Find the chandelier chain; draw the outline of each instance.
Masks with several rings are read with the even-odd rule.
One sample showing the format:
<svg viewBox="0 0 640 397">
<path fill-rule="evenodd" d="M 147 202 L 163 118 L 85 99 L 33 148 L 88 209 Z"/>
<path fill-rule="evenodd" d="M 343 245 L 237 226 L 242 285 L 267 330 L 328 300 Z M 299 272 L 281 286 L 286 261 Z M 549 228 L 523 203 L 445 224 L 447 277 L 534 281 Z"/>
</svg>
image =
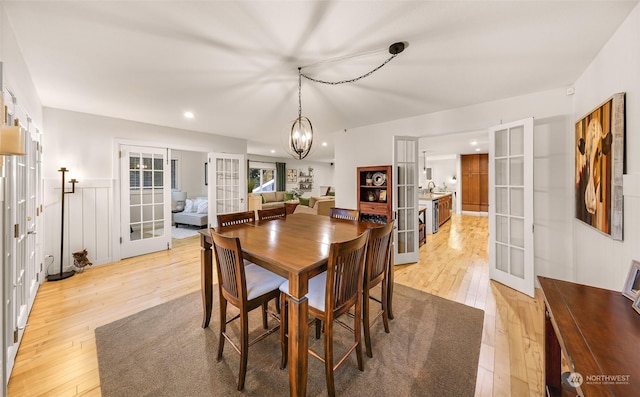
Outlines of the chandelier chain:
<svg viewBox="0 0 640 397">
<path fill-rule="evenodd" d="M 299 102 L 298 115 L 298 119 L 300 122 L 301 118 L 301 76 L 302 76 L 301 72 L 301 68 L 299 66 L 298 70 L 299 74 L 298 89 Z"/>
<path fill-rule="evenodd" d="M 348 83 L 352 83 L 369 76 L 384 66 L 397 56 L 397 54 L 393 54 L 388 58 L 383 63 L 367 73 L 355 78 L 337 81 L 327 81 L 313 78 L 301 72 L 301 67 L 298 68 L 299 72 L 299 88 L 300 86 L 300 76 L 314 82 L 319 83 L 330 85 L 336 85 Z"/>
</svg>

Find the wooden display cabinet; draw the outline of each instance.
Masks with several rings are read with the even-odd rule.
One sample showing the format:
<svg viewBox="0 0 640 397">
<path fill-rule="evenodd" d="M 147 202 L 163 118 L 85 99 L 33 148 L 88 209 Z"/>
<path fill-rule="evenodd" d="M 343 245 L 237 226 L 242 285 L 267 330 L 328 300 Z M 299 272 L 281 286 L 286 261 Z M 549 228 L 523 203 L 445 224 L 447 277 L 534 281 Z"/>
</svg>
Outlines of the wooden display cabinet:
<svg viewBox="0 0 640 397">
<path fill-rule="evenodd" d="M 389 165 L 357 167 L 358 198 L 358 208 L 360 215 L 360 220 L 377 223 L 387 223 L 393 219 L 392 210 L 392 167 Z"/>
</svg>

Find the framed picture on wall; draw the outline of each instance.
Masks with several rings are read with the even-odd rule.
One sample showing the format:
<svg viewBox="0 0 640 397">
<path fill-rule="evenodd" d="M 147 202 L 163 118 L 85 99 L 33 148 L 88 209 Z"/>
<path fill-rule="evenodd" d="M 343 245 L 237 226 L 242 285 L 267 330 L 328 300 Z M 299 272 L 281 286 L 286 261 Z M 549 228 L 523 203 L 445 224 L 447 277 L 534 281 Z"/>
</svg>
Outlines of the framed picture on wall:
<svg viewBox="0 0 640 397">
<path fill-rule="evenodd" d="M 639 294 L 640 290 L 640 262 L 633 259 L 625 284 L 624 289 L 622 292 L 623 295 L 632 300 L 635 300 Z"/>
<path fill-rule="evenodd" d="M 297 170 L 295 169 L 287 169 L 287 182 L 293 182 L 293 183 L 297 182 Z"/>
<path fill-rule="evenodd" d="M 617 93 L 575 123 L 575 190 L 576 218 L 616 240 L 623 240 L 623 203 L 622 178 L 624 165 L 625 125 L 625 93 Z"/>
</svg>

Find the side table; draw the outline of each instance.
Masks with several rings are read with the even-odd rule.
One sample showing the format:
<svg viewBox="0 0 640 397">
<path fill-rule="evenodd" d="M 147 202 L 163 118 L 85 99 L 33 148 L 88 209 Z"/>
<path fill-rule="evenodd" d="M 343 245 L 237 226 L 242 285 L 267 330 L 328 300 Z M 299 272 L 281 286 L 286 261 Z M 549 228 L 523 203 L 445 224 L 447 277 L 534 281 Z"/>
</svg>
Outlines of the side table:
<svg viewBox="0 0 640 397">
<path fill-rule="evenodd" d="M 297 200 L 288 200 L 290 201 L 285 201 L 285 211 L 286 215 L 293 214 L 295 210 L 299 203 L 299 201 Z"/>
</svg>

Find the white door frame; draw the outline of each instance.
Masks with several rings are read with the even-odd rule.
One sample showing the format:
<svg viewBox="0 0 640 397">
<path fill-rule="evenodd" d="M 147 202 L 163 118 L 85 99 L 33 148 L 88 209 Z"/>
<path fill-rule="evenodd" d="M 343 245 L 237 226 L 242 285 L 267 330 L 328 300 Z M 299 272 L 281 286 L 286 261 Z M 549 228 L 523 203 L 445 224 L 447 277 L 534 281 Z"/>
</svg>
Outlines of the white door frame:
<svg viewBox="0 0 640 397">
<path fill-rule="evenodd" d="M 489 131 L 489 270 L 490 278 L 534 298 L 535 282 L 533 223 L 533 117 L 491 127 Z M 499 151 L 496 149 L 500 142 L 505 144 Z M 517 133 L 522 127 L 522 136 Z M 499 162 L 501 167 L 495 167 Z"/>
</svg>

